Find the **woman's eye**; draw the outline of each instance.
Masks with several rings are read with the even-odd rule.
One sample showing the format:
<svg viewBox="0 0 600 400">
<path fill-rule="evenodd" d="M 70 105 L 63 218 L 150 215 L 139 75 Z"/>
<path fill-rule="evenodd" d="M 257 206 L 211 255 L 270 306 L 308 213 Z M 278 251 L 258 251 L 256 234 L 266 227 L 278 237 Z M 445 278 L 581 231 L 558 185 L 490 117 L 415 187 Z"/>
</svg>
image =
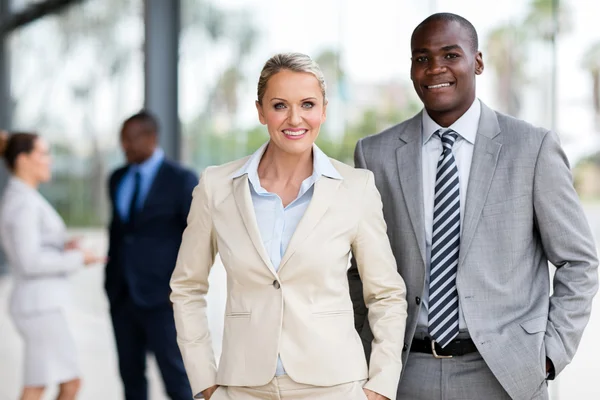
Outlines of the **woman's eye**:
<svg viewBox="0 0 600 400">
<path fill-rule="evenodd" d="M 314 107 L 314 103 L 312 102 L 304 102 L 302 105 L 303 108 L 305 108 L 309 109 Z"/>
<path fill-rule="evenodd" d="M 285 108 L 285 105 L 282 103 L 276 103 L 274 106 L 275 109 L 281 109 Z"/>
</svg>

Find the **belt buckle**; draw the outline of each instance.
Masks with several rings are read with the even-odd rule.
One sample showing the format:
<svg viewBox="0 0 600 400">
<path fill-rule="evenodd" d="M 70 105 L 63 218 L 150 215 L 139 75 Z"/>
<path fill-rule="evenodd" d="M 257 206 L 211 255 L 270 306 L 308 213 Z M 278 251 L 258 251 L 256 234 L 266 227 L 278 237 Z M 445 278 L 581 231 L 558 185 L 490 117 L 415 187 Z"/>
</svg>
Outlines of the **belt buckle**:
<svg viewBox="0 0 600 400">
<path fill-rule="evenodd" d="M 450 359 L 454 357 L 452 355 L 446 356 L 442 355 L 438 355 L 435 348 L 436 341 L 433 339 L 431 339 L 431 345 L 432 355 L 437 359 Z"/>
</svg>

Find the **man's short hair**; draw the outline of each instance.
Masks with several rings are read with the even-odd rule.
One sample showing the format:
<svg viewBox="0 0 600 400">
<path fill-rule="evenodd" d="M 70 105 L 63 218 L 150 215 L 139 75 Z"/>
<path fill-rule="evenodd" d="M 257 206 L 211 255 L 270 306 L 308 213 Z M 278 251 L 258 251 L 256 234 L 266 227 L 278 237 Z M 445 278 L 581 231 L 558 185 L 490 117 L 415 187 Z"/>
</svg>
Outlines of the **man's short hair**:
<svg viewBox="0 0 600 400">
<path fill-rule="evenodd" d="M 155 115 L 150 112 L 146 110 L 142 110 L 137 113 L 131 116 L 124 121 L 123 126 L 131 122 L 139 122 L 143 123 L 147 126 L 149 130 L 158 135 L 159 129 L 159 125 L 158 120 Z"/>
<path fill-rule="evenodd" d="M 417 31 L 424 26 L 432 22 L 442 21 L 447 22 L 458 22 L 461 26 L 467 30 L 471 43 L 471 50 L 476 53 L 479 49 L 478 35 L 476 30 L 472 23 L 463 17 L 459 15 L 451 13 L 437 13 L 431 15 L 421 22 L 414 30 L 411 37 L 411 41 Z"/>
</svg>

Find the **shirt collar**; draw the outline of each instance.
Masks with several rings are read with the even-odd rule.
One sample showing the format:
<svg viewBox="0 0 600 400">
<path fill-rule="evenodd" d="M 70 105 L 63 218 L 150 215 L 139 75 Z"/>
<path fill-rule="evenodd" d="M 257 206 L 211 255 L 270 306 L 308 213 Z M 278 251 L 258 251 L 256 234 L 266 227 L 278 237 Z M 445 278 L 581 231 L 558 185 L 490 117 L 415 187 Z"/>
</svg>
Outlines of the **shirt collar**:
<svg viewBox="0 0 600 400">
<path fill-rule="evenodd" d="M 157 169 L 164 159 L 164 151 L 160 148 L 156 148 L 151 157 L 139 164 L 131 164 L 131 169 L 134 173 L 138 171 L 144 176 L 149 174 L 153 171 Z"/>
<path fill-rule="evenodd" d="M 315 144 L 313 144 L 313 177 L 325 176 L 333 179 L 342 180 L 343 178 L 337 170 L 336 170 L 328 156 Z M 269 143 L 269 141 L 260 147 L 257 151 L 253 153 L 247 161 L 231 178 L 236 178 L 247 174 L 250 181 L 255 187 L 258 187 L 258 167 L 264 153 Z"/>
<path fill-rule="evenodd" d="M 474 145 L 479 123 L 481 112 L 481 105 L 479 99 L 476 98 L 471 106 L 457 121 L 449 127 L 442 127 L 435 122 L 424 108 L 422 115 L 422 130 L 423 146 L 427 143 L 434 133 L 441 129 L 444 130 L 451 129 L 458 133 L 458 135 L 470 143 Z"/>
</svg>

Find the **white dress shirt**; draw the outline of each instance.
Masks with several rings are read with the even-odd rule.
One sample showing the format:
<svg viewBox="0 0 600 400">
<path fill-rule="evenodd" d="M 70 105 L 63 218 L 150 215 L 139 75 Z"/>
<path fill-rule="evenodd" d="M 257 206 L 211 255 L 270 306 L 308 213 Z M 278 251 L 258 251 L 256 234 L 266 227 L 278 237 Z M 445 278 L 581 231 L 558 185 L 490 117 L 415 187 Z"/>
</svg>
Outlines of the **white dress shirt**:
<svg viewBox="0 0 600 400">
<path fill-rule="evenodd" d="M 422 296 L 422 304 L 417 324 L 417 332 L 428 333 L 428 316 L 429 276 L 431 255 L 435 186 L 437 164 L 443 149 L 441 139 L 433 134 L 440 129 L 445 130 L 451 129 L 459 135 L 452 149 L 457 165 L 459 176 L 460 210 L 461 232 L 462 229 L 468 184 L 475 140 L 477 133 L 481 111 L 480 101 L 476 98 L 471 107 L 453 124 L 449 127 L 442 127 L 432 120 L 425 109 L 422 114 L 422 164 L 425 234 L 426 238 L 426 275 L 425 286 Z M 459 298 L 459 328 L 462 332 L 467 330 L 466 324 L 463 317 Z"/>
<path fill-rule="evenodd" d="M 341 180 L 342 177 L 332 164 L 329 159 L 317 146 L 313 144 L 313 174 L 302 182 L 298 195 L 291 203 L 284 207 L 279 196 L 269 192 L 261 186 L 258 174 L 258 166 L 267 147 L 267 142 L 253 154 L 246 163 L 233 177 L 237 177 L 247 174 L 256 218 L 261 238 L 268 255 L 275 270 L 279 268 L 282 258 L 297 227 L 312 199 L 314 190 L 314 185 L 321 176 Z M 279 357 L 275 376 L 285 375 L 285 370 Z"/>
</svg>

